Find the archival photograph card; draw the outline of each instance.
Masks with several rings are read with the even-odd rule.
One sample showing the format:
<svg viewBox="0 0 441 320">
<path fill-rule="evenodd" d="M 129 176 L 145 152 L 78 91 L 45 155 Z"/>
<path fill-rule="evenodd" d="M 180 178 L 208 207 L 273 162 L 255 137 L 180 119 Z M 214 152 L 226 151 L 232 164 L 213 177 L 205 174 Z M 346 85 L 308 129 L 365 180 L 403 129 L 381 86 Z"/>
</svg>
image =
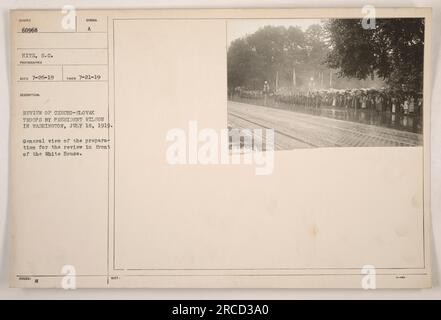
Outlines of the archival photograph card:
<svg viewBox="0 0 441 320">
<path fill-rule="evenodd" d="M 11 79 L 10 206 L 12 243 L 10 285 L 14 287 L 37 288 L 423 288 L 431 287 L 430 233 L 430 72 L 431 10 L 426 8 L 270 9 L 86 10 L 66 6 L 63 10 L 11 10 Z"/>
</svg>

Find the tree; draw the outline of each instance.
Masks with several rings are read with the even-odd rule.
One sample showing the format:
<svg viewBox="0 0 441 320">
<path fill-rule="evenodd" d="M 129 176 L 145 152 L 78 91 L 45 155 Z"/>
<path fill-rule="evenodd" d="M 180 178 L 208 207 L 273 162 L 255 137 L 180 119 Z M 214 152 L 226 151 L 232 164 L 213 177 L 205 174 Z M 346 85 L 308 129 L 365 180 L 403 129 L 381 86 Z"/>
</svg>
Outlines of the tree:
<svg viewBox="0 0 441 320">
<path fill-rule="evenodd" d="M 254 33 L 243 38 L 237 39 L 232 42 L 228 50 L 228 86 L 230 90 L 235 87 L 240 86 L 244 86 L 255 89 L 261 89 L 265 80 L 269 82 L 274 89 L 276 74 L 281 82 L 292 82 L 293 68 L 303 68 L 307 59 L 307 52 L 305 36 L 303 32 L 299 27 L 265 26 Z"/>
<path fill-rule="evenodd" d="M 307 52 L 308 56 L 307 63 L 305 67 L 308 71 L 308 78 L 312 77 L 317 86 L 323 83 L 329 83 L 329 72 L 327 66 L 323 63 L 325 63 L 326 57 L 329 52 L 329 46 L 326 41 L 325 37 L 325 33 L 322 26 L 315 24 L 310 26 L 306 29 L 305 34 L 307 46 Z"/>
<path fill-rule="evenodd" d="M 252 87 L 251 83 L 259 79 L 259 65 L 262 63 L 255 51 L 253 51 L 246 39 L 238 39 L 232 42 L 228 51 L 227 67 L 228 77 L 228 84 L 229 90 L 239 86 L 245 86 Z"/>
<path fill-rule="evenodd" d="M 418 92 L 422 91 L 423 81 L 424 37 L 424 18 L 394 18 L 392 19 L 376 19 L 376 25 L 374 29 L 364 29 L 360 19 L 331 19 L 325 25 L 330 41 L 330 51 L 326 59 L 326 63 L 329 67 L 338 69 L 341 76 L 362 79 L 377 76 L 385 80 L 388 85 L 394 89 Z"/>
</svg>

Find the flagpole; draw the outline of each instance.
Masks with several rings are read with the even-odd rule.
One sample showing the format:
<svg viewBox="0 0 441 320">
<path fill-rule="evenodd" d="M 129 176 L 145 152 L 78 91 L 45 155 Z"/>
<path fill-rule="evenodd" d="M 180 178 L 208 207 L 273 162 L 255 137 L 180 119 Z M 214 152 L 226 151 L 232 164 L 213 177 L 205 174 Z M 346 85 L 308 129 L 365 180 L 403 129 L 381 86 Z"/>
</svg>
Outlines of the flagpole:
<svg viewBox="0 0 441 320">
<path fill-rule="evenodd" d="M 293 91 L 295 91 L 296 85 L 296 72 L 294 67 L 293 70 L 293 80 L 292 78 L 293 82 Z"/>
</svg>

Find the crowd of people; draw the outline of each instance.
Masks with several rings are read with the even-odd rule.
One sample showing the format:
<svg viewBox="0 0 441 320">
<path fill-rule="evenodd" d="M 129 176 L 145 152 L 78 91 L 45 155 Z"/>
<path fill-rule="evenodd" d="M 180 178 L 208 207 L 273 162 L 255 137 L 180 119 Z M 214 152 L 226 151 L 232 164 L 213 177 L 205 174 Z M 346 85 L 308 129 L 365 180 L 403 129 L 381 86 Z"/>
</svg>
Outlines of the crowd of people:
<svg viewBox="0 0 441 320">
<path fill-rule="evenodd" d="M 385 89 L 353 89 L 339 90 L 335 89 L 321 90 L 302 92 L 295 92 L 282 91 L 272 92 L 265 88 L 262 90 L 249 90 L 242 88 L 236 88 L 233 94 L 245 99 L 264 99 L 271 98 L 277 103 L 301 106 L 312 108 L 320 108 L 327 107 L 360 110 L 369 110 L 381 112 L 385 112 L 398 113 L 408 115 L 420 115 L 422 111 L 423 100 L 422 99 L 422 94 L 413 93 L 402 91 L 396 91 Z"/>
</svg>

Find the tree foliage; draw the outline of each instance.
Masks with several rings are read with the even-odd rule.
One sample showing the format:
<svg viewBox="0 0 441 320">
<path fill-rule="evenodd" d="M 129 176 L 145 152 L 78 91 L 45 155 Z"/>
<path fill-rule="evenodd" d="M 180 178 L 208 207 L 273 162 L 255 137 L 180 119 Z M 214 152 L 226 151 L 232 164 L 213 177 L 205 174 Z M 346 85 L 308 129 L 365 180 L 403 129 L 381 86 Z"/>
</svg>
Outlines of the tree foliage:
<svg viewBox="0 0 441 320">
<path fill-rule="evenodd" d="M 254 33 L 243 38 L 238 39 L 232 42 L 228 51 L 228 75 L 229 87 L 245 86 L 253 88 L 261 88 L 264 81 L 274 82 L 277 73 L 281 81 L 285 80 L 292 76 L 293 68 L 298 65 L 305 63 L 307 56 L 307 41 L 305 35 L 301 29 L 297 27 L 292 27 L 286 28 L 281 26 L 277 27 L 269 26 L 265 26 Z"/>
<path fill-rule="evenodd" d="M 325 62 L 330 52 L 327 33 L 320 24 L 311 25 L 304 31 L 298 27 L 266 26 L 247 36 L 234 40 L 228 48 L 228 84 L 229 90 L 239 86 L 257 90 L 262 89 L 264 81 L 268 81 L 273 90 L 277 81 L 280 87 L 293 89 L 293 76 L 295 72 L 296 86 L 295 90 L 306 90 L 312 77 L 317 87 L 329 87 L 332 70 Z M 368 85 L 378 84 L 374 81 L 355 81 L 342 78 L 338 79 L 334 75 L 333 80 L 333 88 L 361 87 L 368 82 Z"/>
<path fill-rule="evenodd" d="M 395 18 L 391 19 L 376 19 L 375 28 L 371 29 L 364 29 L 360 19 L 330 19 L 325 26 L 329 37 L 330 51 L 326 59 L 327 66 L 338 69 L 341 76 L 363 79 L 375 76 L 382 78 L 392 89 L 421 92 L 423 84 L 424 33 L 424 19 L 418 18 Z"/>
</svg>

